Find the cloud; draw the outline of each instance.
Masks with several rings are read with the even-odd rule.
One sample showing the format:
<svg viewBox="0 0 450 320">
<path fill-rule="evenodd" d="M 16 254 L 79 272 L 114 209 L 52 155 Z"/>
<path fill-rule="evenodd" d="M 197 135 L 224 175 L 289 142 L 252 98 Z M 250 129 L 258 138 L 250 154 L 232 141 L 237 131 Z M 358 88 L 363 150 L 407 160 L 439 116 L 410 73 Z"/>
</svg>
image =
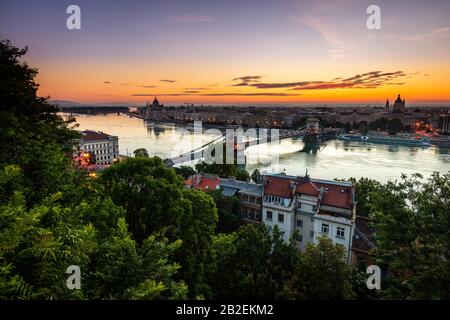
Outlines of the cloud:
<svg viewBox="0 0 450 320">
<path fill-rule="evenodd" d="M 281 96 L 279 97 L 288 96 L 299 96 L 299 94 L 280 92 L 282 93 L 263 92 L 257 93 L 259 92 L 249 93 L 231 92 L 228 92 L 224 93 L 169 93 L 165 94 L 161 93 L 139 93 L 133 94 L 130 96 L 144 97 L 157 95 L 158 96 Z"/>
<path fill-rule="evenodd" d="M 445 38 L 450 37 L 450 27 L 443 27 L 445 28 L 441 28 L 435 29 L 427 33 L 416 35 L 403 37 L 402 39 L 407 41 L 414 42 L 418 42 L 426 40 L 437 39 L 441 39 Z"/>
<path fill-rule="evenodd" d="M 263 76 L 255 75 L 251 76 L 245 75 L 247 76 L 238 77 L 233 79 L 232 81 L 239 81 L 241 82 L 233 85 L 231 86 L 248 86 L 251 84 L 259 82 L 262 77 Z"/>
<path fill-rule="evenodd" d="M 184 90 L 210 90 L 210 88 L 204 87 L 194 87 L 190 88 L 184 88 Z"/>
<path fill-rule="evenodd" d="M 159 86 L 151 85 L 142 85 L 138 84 L 124 83 L 118 83 L 109 81 L 105 81 L 102 83 L 107 84 L 112 84 L 124 86 L 128 86 L 140 88 L 156 88 Z"/>
<path fill-rule="evenodd" d="M 177 82 L 175 81 L 177 80 L 163 79 L 161 80 L 160 81 L 160 82 L 173 83 Z"/>
<path fill-rule="evenodd" d="M 250 82 L 247 81 L 245 85 L 259 89 L 278 89 L 282 88 L 292 90 L 324 90 L 331 89 L 354 88 L 368 89 L 375 88 L 388 84 L 403 85 L 405 82 L 399 82 L 394 80 L 419 74 L 418 72 L 408 74 L 403 71 L 388 72 L 378 71 L 372 71 L 345 78 L 341 77 L 337 77 L 330 81 L 309 81 L 287 82 L 276 83 Z"/>
<path fill-rule="evenodd" d="M 214 17 L 206 15 L 186 14 L 181 14 L 183 15 L 178 15 L 170 17 L 169 21 L 176 23 L 211 23 L 217 21 Z"/>
<path fill-rule="evenodd" d="M 258 83 L 250 85 L 259 89 L 264 89 L 283 88 L 290 88 L 300 86 L 304 86 L 309 84 L 313 82 L 307 81 L 303 81 L 301 82 L 297 82 L 277 83 Z M 319 83 L 320 83 L 320 81 L 316 82 Z"/>
</svg>

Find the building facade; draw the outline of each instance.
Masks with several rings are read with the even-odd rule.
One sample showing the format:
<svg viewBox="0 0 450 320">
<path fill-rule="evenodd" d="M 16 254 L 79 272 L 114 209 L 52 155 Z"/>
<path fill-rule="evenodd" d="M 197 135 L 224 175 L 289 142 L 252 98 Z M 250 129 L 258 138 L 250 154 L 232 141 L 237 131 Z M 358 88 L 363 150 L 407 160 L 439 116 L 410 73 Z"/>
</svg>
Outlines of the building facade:
<svg viewBox="0 0 450 320">
<path fill-rule="evenodd" d="M 198 174 L 188 178 L 185 182 L 186 187 L 198 189 L 205 191 L 221 189 L 224 196 L 237 196 L 240 201 L 239 210 L 246 223 L 263 223 L 271 229 L 277 226 L 282 233 L 284 242 L 288 242 L 294 239 L 298 249 L 305 250 L 308 244 L 316 244 L 321 236 L 326 236 L 331 239 L 334 244 L 342 246 L 347 254 L 348 262 L 352 262 L 352 249 L 355 232 L 356 203 L 355 198 L 355 188 L 352 183 L 329 180 L 313 179 L 306 175 L 302 177 L 279 174 L 263 174 L 263 183 L 259 184 L 244 182 L 233 179 L 221 179 L 216 176 Z"/>
<path fill-rule="evenodd" d="M 312 179 L 307 176 L 303 177 L 280 175 L 264 175 L 262 211 L 263 213 L 262 222 L 272 228 L 276 225 L 283 232 L 283 238 L 286 242 L 295 237 L 298 249 L 304 250 L 308 243 L 317 243 L 320 236 L 327 236 L 335 244 L 343 246 L 350 262 L 356 212 L 355 189 L 351 183 L 326 180 Z"/>
<path fill-rule="evenodd" d="M 81 137 L 79 140 L 79 148 L 80 152 L 84 154 L 85 158 L 89 158 L 89 162 L 92 164 L 103 165 L 109 165 L 118 160 L 119 158 L 119 150 L 118 137 L 114 136 L 98 131 L 85 130 L 81 132 Z"/>
<path fill-rule="evenodd" d="M 258 184 L 245 182 L 232 179 L 221 179 L 220 187 L 223 189 L 223 196 L 237 196 L 239 200 L 239 210 L 241 215 L 246 223 L 252 223 L 257 224 L 261 223 L 262 185 Z"/>
</svg>

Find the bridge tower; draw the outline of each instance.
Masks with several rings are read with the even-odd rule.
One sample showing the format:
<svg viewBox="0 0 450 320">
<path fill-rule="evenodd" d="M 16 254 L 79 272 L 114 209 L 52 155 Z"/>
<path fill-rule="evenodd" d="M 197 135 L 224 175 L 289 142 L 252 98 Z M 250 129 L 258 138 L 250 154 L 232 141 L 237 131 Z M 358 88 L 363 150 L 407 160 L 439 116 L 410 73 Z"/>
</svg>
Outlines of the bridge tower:
<svg viewBox="0 0 450 320">
<path fill-rule="evenodd" d="M 306 123 L 305 134 L 303 138 L 303 141 L 307 144 L 316 144 L 320 142 L 319 123 L 319 119 L 317 118 L 308 118 Z"/>
<path fill-rule="evenodd" d="M 308 118 L 306 124 L 306 131 L 309 133 L 318 133 L 319 131 L 319 119 L 317 118 Z"/>
</svg>

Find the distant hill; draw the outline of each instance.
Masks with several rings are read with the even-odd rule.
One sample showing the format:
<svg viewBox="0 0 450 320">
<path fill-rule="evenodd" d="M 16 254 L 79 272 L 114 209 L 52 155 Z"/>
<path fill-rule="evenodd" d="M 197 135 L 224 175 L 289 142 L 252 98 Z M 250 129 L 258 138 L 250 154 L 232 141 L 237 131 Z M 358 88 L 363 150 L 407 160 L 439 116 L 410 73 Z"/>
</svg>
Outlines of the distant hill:
<svg viewBox="0 0 450 320">
<path fill-rule="evenodd" d="M 73 101 L 67 100 L 49 100 L 48 102 L 53 105 L 57 105 L 62 108 L 69 107 L 76 107 L 91 106 L 96 107 L 109 106 L 107 107 L 114 106 L 128 107 L 132 104 L 120 102 L 102 103 L 81 103 Z"/>
<path fill-rule="evenodd" d="M 49 103 L 55 105 L 57 105 L 61 107 L 65 107 L 80 106 L 84 106 L 87 104 L 84 104 L 72 101 L 66 100 L 48 100 Z"/>
</svg>

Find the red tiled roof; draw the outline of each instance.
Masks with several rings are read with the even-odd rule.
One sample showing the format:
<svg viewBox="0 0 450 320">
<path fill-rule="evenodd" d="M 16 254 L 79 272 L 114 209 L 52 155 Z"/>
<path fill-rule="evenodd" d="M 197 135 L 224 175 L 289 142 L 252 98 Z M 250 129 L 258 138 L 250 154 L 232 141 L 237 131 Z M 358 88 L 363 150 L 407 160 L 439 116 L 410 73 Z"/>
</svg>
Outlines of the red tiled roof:
<svg viewBox="0 0 450 320">
<path fill-rule="evenodd" d="M 296 184 L 295 192 L 314 196 L 318 196 L 321 188 L 323 188 L 323 196 L 321 200 L 321 204 L 340 208 L 353 209 L 353 187 L 334 183 L 328 183 L 316 180 L 310 181 L 306 178 L 285 176 L 279 175 L 281 176 L 265 176 L 264 185 L 264 194 L 282 197 L 285 198 L 292 198 L 292 191 L 291 187 L 292 183 Z"/>
<path fill-rule="evenodd" d="M 353 200 L 352 187 L 330 184 L 322 183 L 318 184 L 325 189 L 323 197 L 321 201 L 322 204 L 325 205 L 342 208 L 349 209 L 353 209 Z"/>
<path fill-rule="evenodd" d="M 284 198 L 292 198 L 293 195 L 291 187 L 291 182 L 294 181 L 285 177 L 266 176 L 265 178 L 264 185 L 264 194 L 281 197 Z"/>
<path fill-rule="evenodd" d="M 311 182 L 307 182 L 297 186 L 296 191 L 298 193 L 304 194 L 312 196 L 318 196 L 320 187 L 318 187 L 315 183 Z"/>
<path fill-rule="evenodd" d="M 109 135 L 105 133 L 101 132 L 93 131 L 83 131 L 81 132 L 82 136 L 81 139 L 84 141 L 93 141 L 104 140 L 108 139 Z"/>
<path fill-rule="evenodd" d="M 197 189 L 205 192 L 207 191 L 216 190 L 221 181 L 219 177 L 210 177 L 198 175 L 194 175 L 185 180 L 185 186 L 195 189 Z"/>
</svg>

